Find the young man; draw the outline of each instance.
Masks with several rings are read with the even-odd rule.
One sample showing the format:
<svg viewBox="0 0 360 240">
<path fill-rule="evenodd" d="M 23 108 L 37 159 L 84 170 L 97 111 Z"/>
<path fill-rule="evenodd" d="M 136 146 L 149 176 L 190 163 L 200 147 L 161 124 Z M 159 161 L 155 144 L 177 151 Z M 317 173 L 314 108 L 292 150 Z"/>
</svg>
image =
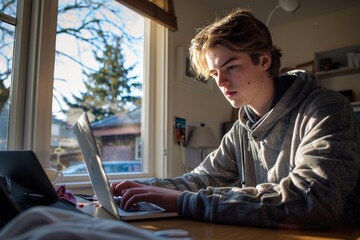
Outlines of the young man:
<svg viewBox="0 0 360 240">
<path fill-rule="evenodd" d="M 243 10 L 237 10 L 201 30 L 191 42 L 190 53 L 194 69 L 201 75 L 214 78 L 218 86 L 233 107 L 239 108 L 239 119 L 224 137 L 218 149 L 209 154 L 195 170 L 180 177 L 172 179 L 154 179 L 145 184 L 128 181 L 112 184 L 111 188 L 115 194 L 123 196 L 121 207 L 126 209 L 140 201 L 148 201 L 159 205 L 170 211 L 175 210 L 183 217 L 215 222 L 258 226 L 292 228 L 317 228 L 330 226 L 340 222 L 354 225 L 360 219 L 360 187 L 359 177 L 360 161 L 360 139 L 358 123 L 353 113 L 351 105 L 337 92 L 319 87 L 314 76 L 302 71 L 293 71 L 283 75 L 279 75 L 281 53 L 273 44 L 268 28 L 248 12 Z"/>
</svg>

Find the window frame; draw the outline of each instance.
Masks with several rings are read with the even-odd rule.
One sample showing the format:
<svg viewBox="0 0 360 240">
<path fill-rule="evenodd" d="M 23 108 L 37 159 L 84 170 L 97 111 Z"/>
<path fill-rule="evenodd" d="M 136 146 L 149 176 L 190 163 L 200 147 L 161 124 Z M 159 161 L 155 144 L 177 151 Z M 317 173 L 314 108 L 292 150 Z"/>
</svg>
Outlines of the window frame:
<svg viewBox="0 0 360 240">
<path fill-rule="evenodd" d="M 52 103 L 55 55 L 55 49 L 58 1 L 44 0 L 19 0 L 17 19 L 19 25 L 16 26 L 16 38 L 14 58 L 12 92 L 9 128 L 8 149 L 30 149 L 34 151 L 44 168 L 49 167 L 50 155 Z M 143 162 L 144 174 L 108 174 L 109 180 L 118 179 L 160 177 L 165 177 L 166 145 L 166 131 L 163 126 L 167 126 L 166 118 L 165 98 L 166 94 L 167 64 L 168 29 L 147 19 L 146 26 L 145 39 L 150 39 L 145 43 L 144 64 L 144 103 L 148 113 L 142 112 L 143 156 Z M 62 182 L 73 185 L 89 183 L 88 175 L 66 175 Z"/>
<path fill-rule="evenodd" d="M 142 158 L 142 144 L 141 137 L 136 137 L 135 140 L 135 155 L 134 159 L 137 160 L 141 160 Z"/>
<path fill-rule="evenodd" d="M 12 77 L 10 101 L 11 103 L 9 110 L 9 118 L 10 120 L 8 126 L 8 150 L 23 149 L 24 127 L 24 118 L 26 85 L 27 67 L 22 66 L 27 66 L 29 51 L 28 43 L 30 42 L 30 31 L 31 1 L 22 0 L 18 0 L 17 7 L 15 30 L 15 36 L 16 40 L 14 45 Z"/>
</svg>

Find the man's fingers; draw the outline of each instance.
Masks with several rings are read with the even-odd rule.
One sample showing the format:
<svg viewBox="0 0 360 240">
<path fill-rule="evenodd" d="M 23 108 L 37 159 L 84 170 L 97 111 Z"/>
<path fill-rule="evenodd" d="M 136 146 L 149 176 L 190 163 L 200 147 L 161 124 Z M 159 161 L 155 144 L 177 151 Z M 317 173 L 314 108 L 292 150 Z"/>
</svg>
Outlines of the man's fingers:
<svg viewBox="0 0 360 240">
<path fill-rule="evenodd" d="M 142 185 L 142 184 L 130 181 L 123 181 L 125 182 L 111 183 L 110 187 L 112 192 L 115 196 L 122 196 L 126 191 L 128 189 L 136 187 L 141 187 L 146 185 Z"/>
<path fill-rule="evenodd" d="M 130 209 L 132 207 L 136 204 L 142 201 L 150 202 L 149 199 L 152 199 L 148 197 L 149 193 L 145 192 L 140 192 L 142 193 L 137 193 L 133 195 L 126 201 L 124 201 L 124 207 L 122 207 L 126 210 Z"/>
<path fill-rule="evenodd" d="M 139 197 L 146 195 L 144 194 L 148 194 L 149 192 L 148 188 L 144 187 L 132 187 L 134 188 L 129 188 L 125 190 L 124 194 L 122 196 L 122 200 L 120 206 L 122 208 L 123 208 L 127 209 L 135 204 L 140 201 L 145 201 Z"/>
<path fill-rule="evenodd" d="M 178 198 L 181 193 L 180 191 L 173 190 L 167 189 L 151 186 L 144 185 L 137 183 L 134 185 L 126 185 L 121 184 L 121 187 L 130 186 L 129 188 L 125 188 L 126 192 L 122 195 L 122 199 L 120 205 L 120 207 L 127 210 L 132 207 L 136 204 L 140 202 L 149 202 L 159 206 L 169 211 L 177 211 L 177 202 Z M 132 186 L 142 186 L 140 187 L 130 187 Z"/>
</svg>

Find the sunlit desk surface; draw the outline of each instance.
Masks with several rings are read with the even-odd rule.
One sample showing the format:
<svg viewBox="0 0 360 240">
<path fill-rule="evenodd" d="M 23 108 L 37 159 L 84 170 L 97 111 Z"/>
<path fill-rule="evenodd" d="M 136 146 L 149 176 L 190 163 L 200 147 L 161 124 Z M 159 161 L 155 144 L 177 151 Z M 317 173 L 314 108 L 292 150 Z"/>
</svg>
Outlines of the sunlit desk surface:
<svg viewBox="0 0 360 240">
<path fill-rule="evenodd" d="M 217 224 L 179 218 L 165 218 L 161 219 L 141 220 L 127 222 L 131 225 L 150 230 L 181 229 L 185 229 L 189 231 L 190 235 L 193 240 L 204 239 L 208 240 L 213 239 L 227 240 L 242 239 L 250 240 L 251 239 L 257 240 L 258 239 L 265 239 L 270 240 L 275 239 L 284 240 L 288 239 L 295 240 L 313 239 L 318 240 L 323 240 L 327 239 L 331 240 L 344 239 L 350 240 L 355 239 L 360 240 L 360 231 L 355 229 L 350 228 L 343 226 L 339 226 L 332 228 L 321 230 L 295 230 L 273 229 L 253 227 L 237 226 L 233 225 Z M 101 207 L 91 206 L 82 207 L 83 211 L 99 218 L 110 219 L 114 219 L 106 210 Z"/>
</svg>

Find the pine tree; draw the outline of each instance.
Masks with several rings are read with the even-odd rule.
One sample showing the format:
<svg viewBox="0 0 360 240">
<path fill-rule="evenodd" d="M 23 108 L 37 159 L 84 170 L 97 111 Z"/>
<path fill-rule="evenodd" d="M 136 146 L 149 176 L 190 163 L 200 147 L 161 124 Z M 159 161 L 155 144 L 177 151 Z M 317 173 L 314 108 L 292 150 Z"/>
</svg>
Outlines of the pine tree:
<svg viewBox="0 0 360 240">
<path fill-rule="evenodd" d="M 100 120 L 115 114 L 129 110 L 132 110 L 141 104 L 141 97 L 135 96 L 131 93 L 135 90 L 141 88 L 141 83 L 134 81 L 138 76 L 130 76 L 136 65 L 134 64 L 126 68 L 124 65 L 125 59 L 121 47 L 121 39 L 117 38 L 114 45 L 105 44 L 105 49 L 103 52 L 102 56 L 98 56 L 94 53 L 96 59 L 100 64 L 101 68 L 97 71 L 89 74 L 83 73 L 87 78 L 84 83 L 86 89 L 84 92 L 80 92 L 80 96 L 72 95 L 74 102 L 72 102 L 65 97 L 63 98 L 66 104 L 71 108 L 80 108 L 87 112 L 91 112 L 95 116 L 95 120 Z"/>
</svg>

